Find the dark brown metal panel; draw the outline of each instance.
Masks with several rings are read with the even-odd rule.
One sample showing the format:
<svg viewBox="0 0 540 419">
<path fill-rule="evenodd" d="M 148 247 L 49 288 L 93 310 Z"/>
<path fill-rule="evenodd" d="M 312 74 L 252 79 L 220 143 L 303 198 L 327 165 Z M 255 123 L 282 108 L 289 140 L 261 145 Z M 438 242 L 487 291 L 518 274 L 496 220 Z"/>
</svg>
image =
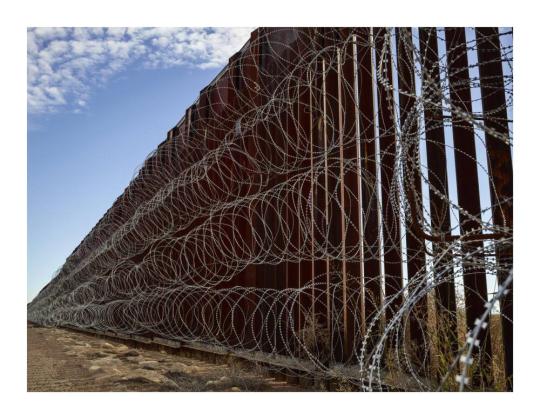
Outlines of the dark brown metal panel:
<svg viewBox="0 0 540 419">
<path fill-rule="evenodd" d="M 268 287 L 277 290 L 283 290 L 286 286 L 286 263 L 277 261 L 276 255 L 281 255 L 285 245 L 284 228 L 281 217 L 285 215 L 283 203 L 276 198 L 272 198 L 267 213 L 268 219 L 267 224 L 268 230 L 273 236 L 272 250 L 271 254 L 274 258 L 274 262 L 267 265 Z M 267 157 L 271 167 L 269 175 L 269 188 L 273 188 L 286 180 L 286 176 L 280 173 L 284 165 L 284 155 L 283 151 L 285 147 L 284 134 L 280 128 L 280 115 L 272 114 L 266 122 L 267 126 L 265 131 L 268 153 Z M 276 79 L 280 72 L 280 58 L 275 54 L 276 42 L 275 38 L 279 36 L 279 29 L 273 28 L 266 28 L 263 32 L 263 38 L 267 47 L 264 53 L 264 65 L 259 69 L 261 76 L 261 82 L 264 87 L 263 94 L 272 97 L 278 85 Z M 272 338 L 273 350 L 281 355 L 287 355 L 284 339 L 284 329 L 280 314 L 281 308 L 277 301 L 273 301 L 269 315 L 268 330 Z"/>
<path fill-rule="evenodd" d="M 484 121 L 489 173 L 491 177 L 490 191 L 494 225 L 508 228 L 512 233 L 513 223 L 513 171 L 510 144 L 504 139 L 495 137 L 490 129 L 494 130 L 509 139 L 508 119 L 504 89 L 503 69 L 501 62 L 501 49 L 498 28 L 476 28 L 476 36 L 481 93 Z M 505 351 L 505 371 L 507 379 L 507 388 L 512 391 L 513 385 L 513 302 L 512 285 L 508 294 L 503 297 L 500 303 L 504 351 Z M 498 265 L 503 268 L 498 273 L 498 280 L 501 284 L 506 278 L 509 270 L 513 265 L 513 248 L 512 244 L 501 245 L 496 248 Z"/>
<path fill-rule="evenodd" d="M 230 70 L 233 87 L 234 102 L 230 105 L 235 107 L 237 118 L 250 111 L 246 97 L 249 88 L 248 84 L 256 78 L 256 73 L 250 63 L 250 54 L 244 54 L 236 53 L 229 61 Z M 242 141 L 241 134 L 235 126 L 235 148 L 239 148 L 235 160 L 237 167 L 237 183 L 243 185 L 238 192 L 238 196 L 247 196 L 254 192 L 246 180 L 254 177 L 252 173 L 253 168 L 247 156 L 254 157 L 254 148 L 251 140 L 247 142 Z M 237 212 L 235 220 L 239 234 L 238 240 L 241 244 L 241 248 L 238 254 L 239 260 L 246 261 L 254 251 L 254 243 L 251 206 L 247 205 Z M 256 347 L 251 335 L 251 328 L 254 324 L 249 323 L 250 315 L 256 310 L 257 294 L 253 293 L 243 292 L 243 298 L 239 305 L 242 310 L 241 324 L 239 324 L 239 333 L 245 334 L 242 343 L 248 347 Z M 237 276 L 239 286 L 246 288 L 255 286 L 256 267 L 249 263 Z M 246 69 L 251 71 L 243 71 L 246 62 Z"/>
<path fill-rule="evenodd" d="M 310 251 L 312 238 L 311 211 L 308 200 L 311 192 L 311 156 L 310 152 L 311 148 L 310 93 L 309 79 L 310 71 L 306 65 L 296 69 L 295 74 L 298 100 L 295 106 L 296 130 L 296 153 L 300 155 L 299 170 L 307 176 L 299 187 L 295 202 L 296 222 L 299 226 L 296 239 L 299 254 L 303 255 L 298 264 L 298 280 L 295 286 L 300 289 L 306 286 L 313 278 L 312 266 L 313 262 Z M 313 297 L 311 291 L 299 293 L 297 301 L 297 318 L 296 331 L 302 341 L 307 331 L 308 324 L 312 317 Z M 308 51 L 307 47 L 311 39 L 311 28 L 303 28 L 298 30 L 299 34 L 297 49 L 299 56 L 304 57 Z M 305 357 L 305 353 L 299 349 L 297 355 Z"/>
<path fill-rule="evenodd" d="M 288 147 L 288 165 L 292 175 L 300 174 L 309 175 L 310 169 L 310 115 L 309 102 L 308 69 L 297 61 L 306 55 L 311 29 L 294 29 L 296 36 L 284 58 L 290 61 L 290 81 L 288 85 L 288 96 L 296 99 L 291 105 L 287 117 L 287 130 L 289 134 Z M 289 184 L 293 187 L 288 195 L 290 231 L 290 246 L 289 251 L 293 261 L 288 262 L 287 275 L 288 287 L 299 290 L 312 279 L 312 259 L 306 259 L 308 235 L 310 215 L 307 206 L 310 189 L 310 184 L 308 178 L 302 182 Z M 311 312 L 312 299 L 309 294 L 299 292 L 297 298 L 289 302 L 290 312 L 293 318 L 290 323 L 294 325 L 294 334 L 302 339 L 306 332 L 304 328 Z M 295 356 L 305 356 L 304 352 L 299 344 L 298 340 L 293 338 L 291 333 L 289 337 L 289 345 Z"/>
<path fill-rule="evenodd" d="M 257 75 L 252 92 L 252 98 L 256 106 L 260 108 L 268 96 L 262 90 L 266 80 L 265 73 L 266 71 L 265 64 L 268 60 L 269 49 L 266 34 L 265 28 L 259 28 L 251 34 L 251 42 L 257 43 L 257 48 L 251 51 L 255 55 L 256 71 Z M 274 339 L 273 337 L 275 326 L 269 303 L 262 295 L 259 310 L 261 317 L 261 340 L 260 349 L 265 352 L 272 352 Z M 255 211 L 258 216 L 256 223 L 256 229 L 258 241 L 257 246 L 257 251 L 261 254 L 266 253 L 268 242 L 266 226 L 269 226 L 270 216 L 267 210 L 267 204 L 260 202 L 255 206 Z M 269 147 L 265 144 L 269 137 L 269 131 L 262 121 L 258 121 L 255 127 L 255 140 L 251 144 L 256 150 L 258 160 L 263 161 L 269 158 Z M 256 287 L 262 290 L 273 287 L 273 266 L 267 263 L 258 263 L 256 270 Z M 261 174 L 269 181 L 267 172 Z M 269 187 L 273 184 L 268 182 L 266 186 Z"/>
<path fill-rule="evenodd" d="M 243 102 L 242 105 L 246 112 L 252 112 L 258 105 L 259 100 L 257 92 L 255 88 L 259 81 L 257 62 L 258 58 L 257 29 L 251 33 L 249 47 L 243 57 L 241 64 L 242 89 L 241 93 Z M 261 304 L 260 293 L 256 292 L 247 293 L 250 302 L 246 316 L 251 322 L 246 326 L 249 330 L 248 335 L 253 340 L 249 342 L 248 347 L 260 350 L 259 343 L 263 325 L 262 318 L 258 310 Z M 260 208 L 254 203 L 249 203 L 247 221 L 251 230 L 250 235 L 250 248 L 252 256 L 258 254 L 257 241 L 262 233 L 260 223 L 260 214 L 256 211 Z M 245 151 L 251 160 L 246 163 L 247 179 L 253 179 L 255 184 L 260 182 L 260 175 L 258 167 L 255 165 L 256 157 L 256 148 L 254 142 L 254 137 L 247 136 L 247 144 L 244 144 Z M 256 288 L 258 284 L 257 278 L 260 273 L 260 265 L 251 264 L 246 269 L 245 276 L 246 286 Z M 254 194 L 255 190 L 249 192 Z"/>
<path fill-rule="evenodd" d="M 224 142 L 234 124 L 234 115 L 233 110 L 236 103 L 233 75 L 230 69 L 232 58 L 228 67 L 218 82 L 219 113 L 216 116 L 219 121 L 220 126 L 218 139 L 220 143 Z M 242 316 L 238 309 L 233 311 L 233 305 L 237 302 L 227 300 L 223 305 L 225 310 L 222 327 L 227 331 L 227 343 L 231 346 L 235 346 L 240 344 L 238 332 L 242 330 Z M 232 252 L 240 253 L 240 248 L 239 243 L 242 239 L 239 235 L 238 217 L 229 212 L 224 214 L 220 217 L 219 228 L 224 232 L 223 236 L 227 238 L 230 244 Z M 220 160 L 222 170 L 220 178 L 224 186 L 227 191 L 233 191 L 235 185 L 233 172 L 235 164 L 235 157 L 234 148 L 231 148 L 229 152 L 223 155 Z M 227 283 L 223 284 L 223 288 L 232 288 L 241 285 L 242 277 L 242 272 L 231 275 L 230 279 Z"/>
<path fill-rule="evenodd" d="M 354 350 L 357 345 L 356 341 L 361 335 L 360 327 L 361 298 L 361 275 L 362 271 L 359 248 L 362 242 L 360 233 L 359 180 L 357 147 L 359 146 L 359 139 L 357 135 L 355 70 L 356 65 L 354 61 L 356 48 L 353 44 L 354 29 L 342 28 L 340 32 L 342 41 L 346 41 L 341 48 L 339 83 L 340 81 L 339 97 L 341 116 L 340 131 L 340 168 L 342 172 L 340 176 L 342 201 L 342 215 L 341 224 L 342 234 L 341 241 L 343 258 L 342 263 L 342 269 L 347 274 L 342 277 L 343 283 L 342 297 L 343 303 L 343 329 L 344 359 L 355 362 Z"/>
<path fill-rule="evenodd" d="M 284 215 L 282 219 L 282 226 L 284 242 L 284 250 L 288 260 L 285 264 L 285 276 L 284 289 L 293 289 L 298 286 L 299 278 L 299 263 L 297 259 L 299 243 L 299 234 L 298 213 L 293 209 L 299 192 L 296 185 L 291 189 L 287 190 L 283 204 Z M 291 186 L 291 177 L 296 173 L 298 156 L 296 144 L 298 137 L 296 126 L 298 119 L 296 112 L 298 106 L 297 101 L 292 101 L 286 105 L 280 119 L 280 123 L 284 130 L 284 141 L 286 180 L 287 184 Z M 285 345 L 293 355 L 297 354 L 299 349 L 296 341 L 293 337 L 299 322 L 298 311 L 294 309 L 297 301 L 288 299 L 282 320 L 282 328 L 284 332 Z M 295 57 L 298 57 L 295 42 L 285 39 L 286 47 L 282 54 L 283 66 L 289 80 L 285 85 L 284 89 L 286 97 L 294 98 L 298 93 L 294 69 Z M 290 36 L 291 32 L 296 34 L 296 29 L 289 29 L 284 31 Z"/>
<path fill-rule="evenodd" d="M 256 99 L 260 106 L 265 105 L 262 101 L 269 96 L 264 88 L 267 84 L 268 76 L 268 68 L 271 59 L 268 36 L 268 30 L 265 28 L 258 28 L 258 67 L 257 69 L 259 86 L 261 90 Z M 265 300 L 261 308 L 264 316 L 263 323 L 262 349 L 267 352 L 271 352 L 275 350 L 276 342 L 276 330 L 275 309 Z M 257 126 L 256 131 L 258 138 L 265 139 L 261 144 L 257 144 L 259 154 L 259 158 L 266 162 L 271 161 L 273 152 L 271 148 L 267 144 L 272 137 L 273 131 L 268 125 L 260 121 Z M 257 284 L 259 288 L 263 289 L 267 288 L 272 289 L 276 289 L 276 266 L 269 263 L 258 265 L 257 280 Z M 261 203 L 260 210 L 262 214 L 260 239 L 261 237 L 261 245 L 265 245 L 273 246 L 273 243 L 269 243 L 268 236 L 269 231 L 275 231 L 274 219 L 275 217 L 269 210 L 268 203 Z M 267 188 L 274 187 L 274 181 L 269 173 L 264 173 L 268 178 Z"/>
<path fill-rule="evenodd" d="M 264 30 L 260 28 L 251 33 L 248 59 L 244 62 L 243 70 L 246 77 L 244 81 L 248 84 L 249 92 L 246 99 L 252 108 L 260 108 L 263 103 L 263 98 L 260 92 L 261 79 L 260 75 L 261 51 L 261 37 Z M 271 314 L 269 305 L 265 298 L 263 292 L 258 292 L 256 300 L 258 309 L 253 320 L 255 336 L 257 340 L 257 348 L 266 352 L 272 352 L 272 346 L 267 338 L 273 333 L 272 328 L 275 323 Z M 251 223 L 254 229 L 253 236 L 253 245 L 254 253 L 260 255 L 264 254 L 265 230 L 269 215 L 266 211 L 267 206 L 257 200 L 251 207 Z M 246 147 L 250 156 L 259 162 L 268 156 L 260 154 L 267 150 L 262 143 L 261 139 L 267 137 L 267 133 L 260 122 L 253 128 L 254 138 L 248 138 Z M 267 264 L 259 263 L 253 267 L 255 271 L 254 286 L 261 290 L 273 286 L 271 275 L 272 267 Z M 258 166 L 252 168 L 258 179 L 268 175 L 261 172 L 262 167 Z"/>
<path fill-rule="evenodd" d="M 341 51 L 339 50 L 340 32 L 334 28 L 323 28 L 322 32 L 325 46 L 325 53 L 321 55 L 324 61 L 323 88 L 323 121 L 325 152 L 325 173 L 327 236 L 327 259 L 329 279 L 329 301 L 331 312 L 331 322 L 332 350 L 336 361 L 343 362 L 344 329 L 340 326 L 342 319 L 340 313 L 344 312 L 342 292 L 335 291 L 347 281 L 347 276 L 345 259 L 336 257 L 342 250 L 343 235 L 345 228 L 341 206 L 344 197 L 340 190 L 343 184 L 341 169 L 343 162 L 342 156 L 343 152 L 343 123 L 340 106 L 341 94 L 340 90 L 341 64 Z"/>
<path fill-rule="evenodd" d="M 288 288 L 288 262 L 283 260 L 289 247 L 290 240 L 289 227 L 288 223 L 291 215 L 288 209 L 288 197 L 281 195 L 272 199 L 275 209 L 272 213 L 272 221 L 275 249 L 272 254 L 280 261 L 274 266 L 274 273 L 275 289 L 284 290 Z M 288 153 L 289 149 L 288 138 L 288 117 L 287 112 L 281 109 L 270 118 L 272 145 L 272 161 L 274 169 L 272 173 L 272 181 L 274 186 L 288 182 L 289 173 L 286 168 L 289 161 Z M 284 298 L 275 301 L 274 311 L 277 325 L 275 329 L 276 348 L 277 354 L 289 356 L 287 342 L 290 331 L 290 324 L 284 314 Z M 270 28 L 269 39 L 271 55 L 269 62 L 273 82 L 280 75 L 284 75 L 284 57 L 277 54 L 276 48 L 283 46 L 281 36 L 285 30 L 281 28 Z M 278 83 L 271 87 L 272 94 L 277 91 Z M 289 50 L 285 49 L 282 53 L 286 54 Z"/>
<path fill-rule="evenodd" d="M 311 291 L 312 302 L 310 323 L 306 326 L 310 328 L 312 333 L 316 336 L 317 330 L 329 331 L 331 319 L 327 309 L 328 292 L 327 287 L 327 266 L 323 251 L 326 238 L 324 232 L 326 228 L 325 209 L 324 173 L 320 171 L 320 161 L 324 148 L 322 113 L 322 87 L 323 81 L 322 60 L 318 59 L 313 61 L 309 67 L 309 81 L 308 85 L 309 95 L 309 130 L 310 192 L 312 196 L 310 211 L 310 234 L 311 266 L 312 270 L 311 277 L 313 283 Z M 315 48 L 322 48 L 322 38 L 318 28 L 312 28 L 312 40 Z M 329 359 L 328 354 L 322 357 L 321 362 L 328 363 Z M 329 342 L 323 342 L 327 347 Z"/>
<path fill-rule="evenodd" d="M 328 342 L 332 354 L 335 341 L 333 315 L 332 309 L 333 305 L 332 292 L 332 261 L 330 255 L 332 242 L 330 233 L 331 225 L 331 194 L 330 185 L 331 179 L 329 155 L 330 139 L 332 134 L 328 116 L 329 110 L 327 92 L 328 87 L 329 57 L 329 53 L 321 55 L 317 63 L 320 76 L 318 81 L 320 116 L 318 122 L 318 137 L 319 153 L 322 153 L 322 158 L 324 162 L 324 169 L 320 174 L 318 182 L 320 186 L 319 190 L 320 208 L 322 213 L 322 217 L 320 226 L 321 234 L 318 244 L 322 247 L 324 268 L 325 296 L 326 324 L 330 342 Z M 320 28 L 318 31 L 318 40 L 321 49 L 328 47 L 328 33 L 326 28 Z"/>
<path fill-rule="evenodd" d="M 326 171 L 321 170 L 323 158 L 326 152 L 323 110 L 323 84 L 324 80 L 323 61 L 319 56 L 311 65 L 312 79 L 310 86 L 310 135 L 311 139 L 310 154 L 310 163 L 312 174 L 311 186 L 313 195 L 312 204 L 312 239 L 313 261 L 313 278 L 315 284 L 312 290 L 312 297 L 314 301 L 312 310 L 313 316 L 313 330 L 318 329 L 330 334 L 331 324 L 329 282 L 329 272 L 326 254 L 327 235 L 326 237 L 327 226 L 326 207 L 327 195 L 325 185 L 325 179 Z M 323 48 L 324 40 L 319 28 L 314 30 L 313 41 L 317 48 Z M 326 356 L 321 361 L 327 364 L 330 359 Z M 329 342 L 324 343 L 329 347 Z"/>
<path fill-rule="evenodd" d="M 365 328 L 369 327 L 375 316 L 379 314 L 381 307 L 381 300 L 382 288 L 380 280 L 381 275 L 379 257 L 379 231 L 377 185 L 376 147 L 374 99 L 373 90 L 372 51 L 370 44 L 370 28 L 359 28 L 358 33 L 358 66 L 360 122 L 361 131 L 360 135 L 361 149 L 361 178 L 363 222 L 364 282 L 364 308 Z M 376 321 L 369 334 L 370 338 L 369 347 L 373 348 L 380 330 L 380 321 Z"/>
<path fill-rule="evenodd" d="M 459 206 L 475 217 L 480 218 L 481 212 L 474 132 L 471 122 L 465 119 L 453 108 L 452 117 L 452 129 L 455 153 L 456 179 Z M 446 28 L 445 34 L 449 79 L 450 99 L 453 107 L 472 115 L 472 107 L 465 32 L 465 28 Z M 487 287 L 485 269 L 465 265 L 463 278 L 464 282 L 467 326 L 469 330 L 473 328 L 475 320 L 482 315 L 485 309 L 484 305 L 487 300 Z M 489 385 L 492 381 L 492 375 L 490 366 L 491 350 L 491 345 L 486 332 L 479 337 L 485 356 L 480 359 L 479 368 L 480 374 L 475 374 L 473 379 L 475 383 L 483 382 Z M 460 220 L 461 234 L 465 235 L 482 227 L 474 220 L 460 212 Z M 477 259 L 483 259 L 482 242 L 467 243 L 466 239 L 462 242 L 463 252 L 477 251 Z"/>
</svg>

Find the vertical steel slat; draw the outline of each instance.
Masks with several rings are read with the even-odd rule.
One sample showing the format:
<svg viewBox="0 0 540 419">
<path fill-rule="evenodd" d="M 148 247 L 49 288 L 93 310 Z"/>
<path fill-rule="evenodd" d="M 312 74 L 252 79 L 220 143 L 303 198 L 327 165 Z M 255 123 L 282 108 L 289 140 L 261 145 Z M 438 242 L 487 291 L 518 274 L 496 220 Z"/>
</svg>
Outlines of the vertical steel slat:
<svg viewBox="0 0 540 419">
<path fill-rule="evenodd" d="M 419 28 L 422 74 L 423 96 L 429 100 L 424 103 L 424 124 L 425 128 L 428 180 L 435 190 L 429 188 L 429 195 L 432 235 L 443 236 L 451 233 L 448 185 L 447 165 L 443 115 L 442 110 L 441 86 L 437 34 L 437 28 Z M 440 243 L 432 242 L 432 258 L 441 258 L 445 265 L 435 264 L 434 269 L 435 278 L 442 276 L 449 278 L 435 288 L 435 298 L 438 311 L 437 316 L 437 330 L 449 330 L 452 350 L 455 351 L 458 343 L 457 338 L 457 320 L 455 287 L 452 268 L 453 264 L 453 257 L 448 243 Z"/>
<path fill-rule="evenodd" d="M 513 170 L 510 143 L 502 139 L 496 138 L 490 130 L 495 130 L 509 140 L 508 118 L 504 88 L 504 82 L 500 41 L 498 28 L 476 28 L 476 37 L 482 102 L 489 173 L 492 180 L 490 187 L 491 202 L 493 214 L 493 221 L 496 226 L 505 227 L 509 229 L 513 229 Z M 507 390 L 513 390 L 513 320 L 512 284 L 508 294 L 502 297 L 500 303 L 503 341 L 505 360 L 505 373 L 507 380 Z M 503 283 L 508 274 L 508 270 L 513 266 L 513 248 L 511 244 L 497 245 L 496 256 L 499 266 L 504 265 L 497 275 L 499 283 Z"/>
<path fill-rule="evenodd" d="M 329 335 L 331 319 L 328 310 L 328 278 L 327 261 L 324 255 L 326 220 L 326 198 L 325 181 L 326 171 L 320 172 L 320 165 L 321 156 L 325 151 L 323 119 L 323 103 L 324 99 L 323 90 L 323 62 L 321 57 L 313 61 L 313 82 L 311 88 L 312 121 L 311 142 L 312 147 L 311 162 L 313 177 L 312 185 L 313 193 L 313 247 L 314 253 L 313 264 L 314 280 L 317 284 L 313 290 L 314 305 L 313 310 L 315 314 L 313 328 L 327 332 L 320 335 Z M 324 42 L 320 28 L 315 28 L 313 39 L 315 48 L 322 49 Z M 323 341 L 316 344 L 325 347 L 330 347 L 330 341 Z M 325 354 L 321 362 L 326 364 L 330 361 L 329 354 Z M 315 337 L 317 331 L 313 330 Z"/>
<path fill-rule="evenodd" d="M 350 208 L 353 213 L 353 218 L 357 223 L 357 241 L 352 244 L 358 248 L 358 264 L 354 264 L 358 269 L 358 284 L 359 298 L 354 310 L 359 313 L 359 331 L 355 335 L 354 349 L 356 349 L 360 344 L 366 332 L 365 323 L 364 272 L 364 247 L 363 243 L 364 221 L 362 193 L 362 154 L 360 112 L 360 94 L 359 71 L 358 48 L 358 36 L 355 30 L 352 40 L 353 78 L 354 112 L 354 134 L 355 154 L 354 158 L 356 174 L 353 171 L 354 183 L 350 183 L 353 188 L 352 193 L 356 193 L 354 201 L 357 206 Z"/>
<path fill-rule="evenodd" d="M 398 84 L 399 88 L 401 147 L 405 147 L 405 139 L 408 143 L 406 153 L 407 161 L 404 166 L 404 181 L 410 185 L 404 184 L 405 191 L 412 191 L 407 197 L 410 210 L 410 217 L 406 220 L 407 264 L 409 293 L 422 289 L 426 283 L 426 279 L 423 270 L 425 265 L 425 252 L 424 241 L 415 234 L 415 225 L 422 221 L 411 219 L 419 214 L 416 201 L 422 201 L 416 196 L 421 194 L 421 186 L 419 160 L 419 147 L 418 124 L 416 117 L 411 120 L 411 115 L 415 115 L 415 86 L 414 63 L 413 55 L 410 49 L 413 44 L 411 28 L 398 28 L 396 32 L 396 37 L 398 68 Z M 429 358 L 425 333 L 427 332 L 427 296 L 421 296 L 415 305 L 410 316 L 410 338 L 412 354 L 417 358 L 413 361 L 418 365 L 420 374 L 425 374 Z M 424 275 L 424 277 L 417 279 L 414 285 L 409 282 L 419 275 Z"/>
<path fill-rule="evenodd" d="M 296 142 L 297 153 L 301 154 L 300 168 L 303 173 L 310 174 L 312 169 L 311 160 L 312 156 L 310 103 L 311 97 L 309 82 L 310 70 L 305 67 L 296 69 L 298 102 L 296 108 L 297 125 Z M 308 198 L 312 192 L 311 175 L 302 184 L 296 198 L 298 231 L 297 246 L 304 255 L 314 253 L 310 251 L 313 234 L 313 228 L 310 210 L 307 206 Z M 300 339 L 304 340 L 304 336 L 308 333 L 306 322 L 311 314 L 314 301 L 310 291 L 309 295 L 305 292 L 299 294 L 297 304 L 297 312 L 298 320 L 297 329 Z M 311 257 L 305 257 L 298 263 L 298 281 L 296 285 L 300 290 L 313 279 L 312 269 L 313 263 Z M 298 29 L 299 34 L 298 45 L 298 55 L 305 56 L 308 51 L 308 47 L 312 34 L 312 29 L 308 28 Z M 304 352 L 299 349 L 299 355 L 305 356 Z"/>
<path fill-rule="evenodd" d="M 396 175 L 395 170 L 396 140 L 392 75 L 392 68 L 390 38 L 390 30 L 383 28 L 374 28 L 374 34 L 376 58 L 376 66 L 379 67 L 382 59 L 382 77 L 386 80 L 387 86 L 381 80 L 377 80 L 378 98 L 379 143 L 381 175 L 381 199 L 383 246 L 385 282 L 385 300 L 392 301 L 387 307 L 385 314 L 388 320 L 397 312 L 402 303 L 402 298 L 399 294 L 402 289 L 402 270 L 401 247 L 399 216 L 396 212 L 394 196 L 391 195 L 391 189 Z"/>
<path fill-rule="evenodd" d="M 452 128 L 454 144 L 454 153 L 456 168 L 456 180 L 459 206 L 473 216 L 480 219 L 481 213 L 480 196 L 474 130 L 471 122 L 463 118 L 455 107 L 471 116 L 472 108 L 465 28 L 445 28 L 450 96 L 452 107 Z M 468 330 L 473 329 L 475 320 L 485 311 L 484 305 L 487 300 L 487 287 L 485 269 L 471 267 L 465 270 L 463 276 L 465 290 L 466 318 Z M 490 362 L 491 358 L 491 346 L 488 334 L 484 331 L 479 337 L 483 355 L 479 361 L 479 367 L 473 377 L 473 384 L 479 384 L 483 382 L 490 386 L 492 378 Z M 482 228 L 479 223 L 460 212 L 460 220 L 461 234 L 465 235 L 473 230 Z M 467 243 L 465 238 L 462 242 L 462 252 L 476 251 L 476 258 L 483 259 L 484 255 L 481 243 Z M 479 356 L 479 350 L 474 355 Z"/>
</svg>

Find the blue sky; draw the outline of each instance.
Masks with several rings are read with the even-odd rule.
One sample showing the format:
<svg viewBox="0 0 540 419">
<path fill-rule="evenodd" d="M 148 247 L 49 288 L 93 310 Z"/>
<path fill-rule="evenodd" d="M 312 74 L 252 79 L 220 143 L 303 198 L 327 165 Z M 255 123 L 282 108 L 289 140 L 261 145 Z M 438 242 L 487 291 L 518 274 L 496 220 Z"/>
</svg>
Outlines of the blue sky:
<svg viewBox="0 0 540 419">
<path fill-rule="evenodd" d="M 223 29 L 145 28 L 104 30 L 100 28 L 84 29 L 40 28 L 28 30 L 28 281 L 27 300 L 31 300 L 52 277 L 68 256 L 127 186 L 135 171 L 149 153 L 165 138 L 167 131 L 175 125 L 203 87 L 207 85 L 226 63 L 229 56 L 240 49 L 249 36 L 250 29 L 233 28 Z"/>
</svg>

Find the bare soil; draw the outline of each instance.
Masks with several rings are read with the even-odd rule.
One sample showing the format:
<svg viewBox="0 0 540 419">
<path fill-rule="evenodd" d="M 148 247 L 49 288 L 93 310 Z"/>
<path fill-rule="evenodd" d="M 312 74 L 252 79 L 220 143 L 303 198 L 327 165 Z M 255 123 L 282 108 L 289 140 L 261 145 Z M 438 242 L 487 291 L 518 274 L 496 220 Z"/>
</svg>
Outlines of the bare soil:
<svg viewBox="0 0 540 419">
<path fill-rule="evenodd" d="M 27 332 L 27 391 L 77 391 L 81 392 L 110 391 L 301 391 L 302 389 L 266 376 L 262 370 L 256 368 L 250 369 L 233 362 L 226 364 L 217 364 L 156 350 L 135 348 L 104 338 L 64 329 L 39 327 L 28 323 Z"/>
</svg>

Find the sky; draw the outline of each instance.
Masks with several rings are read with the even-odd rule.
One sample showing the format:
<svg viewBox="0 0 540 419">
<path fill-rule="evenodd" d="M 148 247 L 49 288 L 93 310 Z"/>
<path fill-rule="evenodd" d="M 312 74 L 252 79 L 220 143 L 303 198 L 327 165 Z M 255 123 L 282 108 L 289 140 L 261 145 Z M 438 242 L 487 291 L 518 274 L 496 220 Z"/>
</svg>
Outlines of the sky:
<svg viewBox="0 0 540 419">
<path fill-rule="evenodd" d="M 144 159 L 165 138 L 167 133 L 183 116 L 186 108 L 196 100 L 199 93 L 218 73 L 231 55 L 238 51 L 249 38 L 251 28 L 29 28 L 27 32 L 28 81 L 27 85 L 28 215 L 27 300 L 31 300 L 53 276 L 55 272 L 123 191 Z"/>
</svg>

